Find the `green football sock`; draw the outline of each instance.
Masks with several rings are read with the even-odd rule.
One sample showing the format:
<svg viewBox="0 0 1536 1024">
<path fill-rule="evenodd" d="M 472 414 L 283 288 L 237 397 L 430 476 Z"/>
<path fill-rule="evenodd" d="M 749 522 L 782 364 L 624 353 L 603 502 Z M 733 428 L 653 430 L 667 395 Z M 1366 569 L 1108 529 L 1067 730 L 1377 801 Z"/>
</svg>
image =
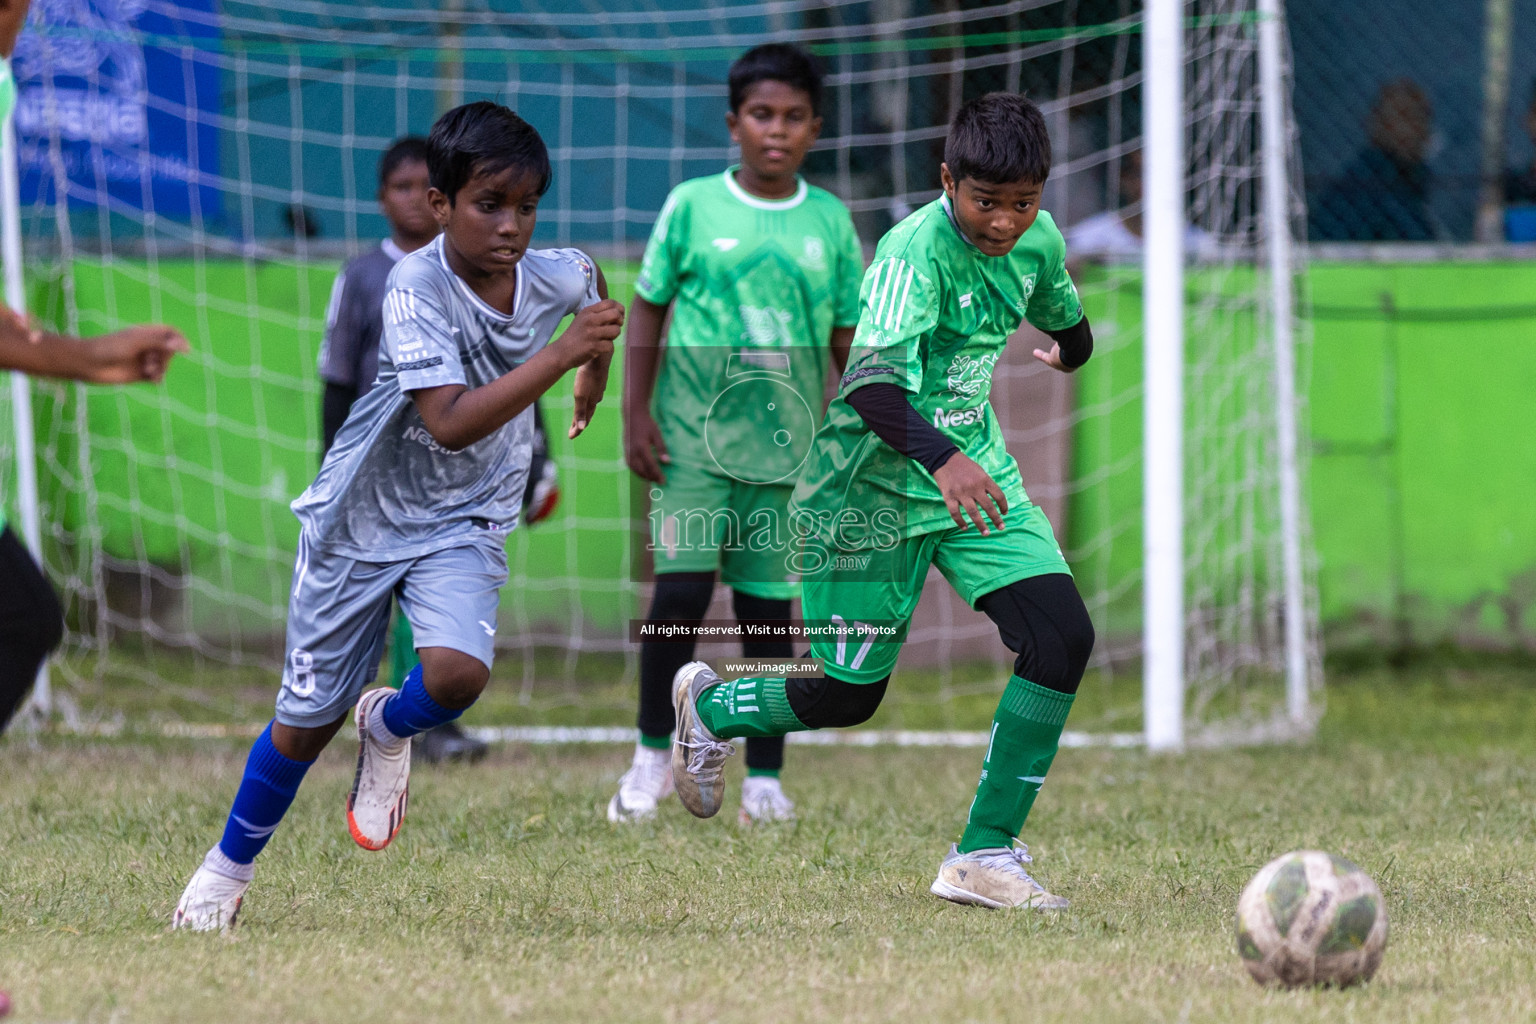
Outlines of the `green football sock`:
<svg viewBox="0 0 1536 1024">
<path fill-rule="evenodd" d="M 663 750 L 669 750 L 672 742 L 672 738 L 670 734 L 658 737 L 646 735 L 643 732 L 638 734 L 638 741 L 639 745 L 650 749 Z"/>
<path fill-rule="evenodd" d="M 406 675 L 419 663 L 414 646 L 414 636 L 408 619 L 397 610 L 394 616 L 391 635 L 391 673 L 385 681 L 388 686 L 398 689 Z"/>
<path fill-rule="evenodd" d="M 773 677 L 750 677 L 722 683 L 709 689 L 699 696 L 696 706 L 703 724 L 716 736 L 722 739 L 748 737 L 777 736 L 808 729 L 794 714 L 787 696 L 785 679 Z"/>
<path fill-rule="evenodd" d="M 961 853 L 988 848 L 1009 847 L 1019 834 L 1053 760 L 1074 696 L 1043 687 L 1012 675 L 995 714 L 992 736 L 967 824 L 957 847 Z"/>
</svg>

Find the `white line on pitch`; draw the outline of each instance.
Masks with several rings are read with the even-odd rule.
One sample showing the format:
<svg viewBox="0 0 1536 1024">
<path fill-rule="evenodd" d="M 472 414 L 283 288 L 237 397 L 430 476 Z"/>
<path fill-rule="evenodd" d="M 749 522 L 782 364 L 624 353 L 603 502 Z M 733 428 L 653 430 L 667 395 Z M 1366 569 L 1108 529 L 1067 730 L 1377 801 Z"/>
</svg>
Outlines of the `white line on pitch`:
<svg viewBox="0 0 1536 1024">
<path fill-rule="evenodd" d="M 982 748 L 988 744 L 988 731 L 860 730 L 818 730 L 787 735 L 787 741 L 796 745 L 867 747 L 893 746 L 912 747 Z M 534 745 L 593 744 L 632 744 L 637 736 L 633 727 L 506 726 L 466 727 L 465 732 L 488 743 L 522 743 Z M 167 738 L 252 738 L 260 734 L 267 724 L 189 723 L 167 723 L 147 729 L 138 729 L 119 722 L 60 726 L 60 731 L 78 735 L 107 736 L 156 735 Z M 1140 733 L 1092 733 L 1068 730 L 1061 735 L 1060 746 L 1072 748 L 1095 747 L 1129 748 L 1142 745 Z"/>
</svg>

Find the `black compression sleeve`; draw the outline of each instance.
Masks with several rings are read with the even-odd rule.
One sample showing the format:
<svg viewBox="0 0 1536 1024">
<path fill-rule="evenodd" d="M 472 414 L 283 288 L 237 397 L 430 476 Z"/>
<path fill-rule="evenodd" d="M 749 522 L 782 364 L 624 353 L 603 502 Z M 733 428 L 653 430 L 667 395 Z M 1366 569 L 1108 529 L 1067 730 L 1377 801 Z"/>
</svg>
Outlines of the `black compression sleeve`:
<svg viewBox="0 0 1536 1024">
<path fill-rule="evenodd" d="M 353 388 L 349 386 L 326 382 L 322 403 L 322 425 L 323 439 L 322 458 L 332 445 L 337 433 L 344 422 L 357 395 Z"/>
<path fill-rule="evenodd" d="M 1070 369 L 1075 369 L 1086 363 L 1092 354 L 1093 336 L 1086 315 L 1074 326 L 1063 330 L 1046 332 L 1059 346 L 1063 365 Z"/>
<path fill-rule="evenodd" d="M 936 472 L 959 450 L 955 443 L 926 421 L 907 398 L 907 393 L 895 384 L 880 383 L 868 385 L 851 392 L 846 399 L 873 433 L 895 450 L 919 463 L 930 473 Z"/>
</svg>

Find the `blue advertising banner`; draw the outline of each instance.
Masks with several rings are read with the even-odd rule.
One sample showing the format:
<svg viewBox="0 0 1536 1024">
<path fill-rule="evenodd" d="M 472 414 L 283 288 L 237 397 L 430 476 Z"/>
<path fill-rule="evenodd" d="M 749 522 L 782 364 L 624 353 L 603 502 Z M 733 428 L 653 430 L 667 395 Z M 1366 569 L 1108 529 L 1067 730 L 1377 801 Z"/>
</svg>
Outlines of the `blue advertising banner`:
<svg viewBox="0 0 1536 1024">
<path fill-rule="evenodd" d="M 21 203 L 56 205 L 60 186 L 66 187 L 70 208 L 102 207 L 137 217 L 141 212 L 194 221 L 203 226 L 220 219 L 218 130 L 215 120 L 220 107 L 215 0 L 35 0 L 12 62 L 18 90 L 15 119 L 21 168 Z"/>
</svg>

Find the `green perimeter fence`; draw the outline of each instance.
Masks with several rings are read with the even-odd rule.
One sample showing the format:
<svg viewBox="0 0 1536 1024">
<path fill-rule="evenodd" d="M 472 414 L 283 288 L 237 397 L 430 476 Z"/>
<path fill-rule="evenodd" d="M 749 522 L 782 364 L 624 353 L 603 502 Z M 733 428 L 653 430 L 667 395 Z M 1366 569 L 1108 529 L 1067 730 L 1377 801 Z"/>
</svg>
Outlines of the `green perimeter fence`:
<svg viewBox="0 0 1536 1024">
<path fill-rule="evenodd" d="M 1511 262 L 1313 262 L 1307 276 L 1314 344 L 1307 396 L 1311 429 L 1307 494 L 1318 567 L 1321 617 L 1331 646 L 1455 643 L 1536 650 L 1536 414 L 1536 265 Z M 271 572 L 272 553 L 294 551 L 299 527 L 286 508 L 317 468 L 319 386 L 314 369 L 335 263 L 78 260 L 66 282 L 77 329 L 88 334 L 131 320 L 164 320 L 185 328 L 197 350 L 173 368 L 163 389 L 35 387 L 35 418 L 50 561 L 59 573 L 72 572 L 73 538 L 89 538 L 110 565 L 190 566 L 211 585 L 184 590 L 182 612 L 190 630 L 270 635 L 285 601 L 286 575 Z M 583 439 L 568 442 L 569 383 L 545 402 L 564 490 L 562 510 L 552 527 L 514 533 L 509 550 L 513 581 L 503 599 L 520 622 L 584 617 L 584 624 L 621 642 L 635 589 L 614 581 L 630 574 L 630 479 L 622 463 L 617 403 L 618 363 L 608 401 Z M 1076 404 L 1103 412 L 1076 419 L 1064 540 L 1083 579 L 1134 580 L 1140 559 L 1140 277 L 1131 271 L 1089 271 L 1082 291 L 1097 333 L 1116 339 L 1079 376 Z M 67 323 L 65 278 L 32 282 L 32 307 L 45 322 Z M 1111 593 L 1100 610 L 1106 634 L 1139 625 L 1139 592 Z M 1228 382 L 1226 394 L 1192 396 L 1235 418 L 1254 409 Z M 1193 462 L 1240 461 L 1215 430 Z M 608 273 L 614 297 L 628 301 L 633 267 L 616 266 Z M 1192 532 L 1216 544 L 1221 525 L 1192 523 Z M 1240 368 L 1234 379 L 1267 372 L 1258 365 Z M 1222 287 L 1248 287 L 1229 272 Z"/>
</svg>

